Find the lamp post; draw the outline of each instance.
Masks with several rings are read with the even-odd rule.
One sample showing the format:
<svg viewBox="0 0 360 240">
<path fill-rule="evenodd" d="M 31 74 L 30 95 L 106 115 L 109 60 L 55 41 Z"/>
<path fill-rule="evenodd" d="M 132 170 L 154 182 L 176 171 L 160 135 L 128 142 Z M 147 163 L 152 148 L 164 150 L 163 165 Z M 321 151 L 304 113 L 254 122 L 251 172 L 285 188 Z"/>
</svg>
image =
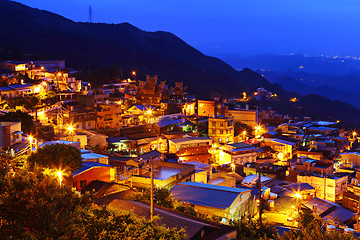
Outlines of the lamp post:
<svg viewBox="0 0 360 240">
<path fill-rule="evenodd" d="M 74 131 L 74 127 L 71 125 L 69 125 L 67 129 L 70 134 L 71 140 L 69 141 L 72 141 Z"/>
<path fill-rule="evenodd" d="M 32 147 L 33 139 L 34 139 L 31 135 L 28 137 L 30 148 L 31 153 L 33 150 L 33 145 Z"/>
<path fill-rule="evenodd" d="M 242 132 L 243 138 L 244 142 L 246 140 L 246 136 L 247 132 L 245 130 Z"/>
<path fill-rule="evenodd" d="M 231 167 L 233 172 L 235 172 L 236 165 L 233 163 L 231 163 Z"/>
<path fill-rule="evenodd" d="M 258 195 L 259 212 L 259 217 L 260 231 L 262 228 L 262 203 L 261 199 L 262 201 L 261 192 L 262 194 L 261 185 L 261 170 L 262 166 L 258 166 L 257 168 L 258 172 L 258 193 L 259 197 Z"/>
<path fill-rule="evenodd" d="M 298 191 L 297 193 L 296 191 L 295 196 L 297 200 L 297 204 L 298 214 L 300 211 L 300 205 L 301 201 L 300 203 L 301 197 L 301 195 Z"/>
<path fill-rule="evenodd" d="M 153 219 L 154 215 L 154 172 L 157 170 L 155 170 L 152 162 L 152 158 L 151 156 L 148 163 L 150 164 L 145 168 L 149 169 L 150 173 L 151 184 L 150 193 L 150 218 Z"/>
<path fill-rule="evenodd" d="M 154 170 L 152 165 L 150 170 L 151 184 L 151 190 L 150 207 L 150 218 L 153 219 L 154 215 Z"/>
<path fill-rule="evenodd" d="M 131 73 L 133 77 L 134 75 L 134 80 L 136 80 L 136 71 L 132 71 Z"/>
<path fill-rule="evenodd" d="M 63 172 L 59 171 L 58 170 L 57 175 L 59 179 L 59 184 L 61 188 L 62 180 L 62 173 Z"/>
</svg>

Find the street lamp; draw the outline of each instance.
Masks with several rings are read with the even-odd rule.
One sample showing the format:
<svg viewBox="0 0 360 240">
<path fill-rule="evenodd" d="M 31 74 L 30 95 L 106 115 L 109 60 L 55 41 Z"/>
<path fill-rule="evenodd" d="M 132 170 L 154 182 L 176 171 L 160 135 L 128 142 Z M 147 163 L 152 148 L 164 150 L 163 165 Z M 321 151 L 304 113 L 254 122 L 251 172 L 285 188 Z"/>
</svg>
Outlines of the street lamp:
<svg viewBox="0 0 360 240">
<path fill-rule="evenodd" d="M 245 139 L 246 137 L 247 131 L 246 133 L 245 129 L 242 133 L 243 136 L 243 140 L 247 140 Z"/>
<path fill-rule="evenodd" d="M 236 165 L 233 163 L 231 163 L 231 167 L 233 172 L 235 171 Z"/>
<path fill-rule="evenodd" d="M 33 148 L 33 146 L 32 148 L 33 138 L 31 135 L 28 137 L 30 148 L 31 152 Z"/>
<path fill-rule="evenodd" d="M 136 71 L 132 71 L 131 74 L 133 77 L 134 75 L 134 80 L 136 80 L 136 73 L 137 75 Z"/>
<path fill-rule="evenodd" d="M 61 171 L 59 171 L 58 170 L 57 175 L 59 179 L 59 184 L 61 188 L 62 180 L 62 175 L 63 175 Z"/>
<path fill-rule="evenodd" d="M 67 128 L 68 132 L 70 133 L 71 140 L 72 142 L 72 139 L 74 131 L 74 127 L 71 125 L 70 124 Z"/>
<path fill-rule="evenodd" d="M 262 129 L 262 126 L 261 125 L 257 125 L 256 127 L 255 125 L 255 137 L 258 138 L 260 137 Z"/>
<path fill-rule="evenodd" d="M 297 200 L 297 204 L 298 212 L 299 214 L 300 208 L 300 201 L 302 197 L 300 193 L 298 191 L 297 193 L 296 191 L 295 196 Z"/>
<path fill-rule="evenodd" d="M 353 138 L 354 140 L 357 135 L 357 132 L 355 131 L 352 132 Z"/>
</svg>

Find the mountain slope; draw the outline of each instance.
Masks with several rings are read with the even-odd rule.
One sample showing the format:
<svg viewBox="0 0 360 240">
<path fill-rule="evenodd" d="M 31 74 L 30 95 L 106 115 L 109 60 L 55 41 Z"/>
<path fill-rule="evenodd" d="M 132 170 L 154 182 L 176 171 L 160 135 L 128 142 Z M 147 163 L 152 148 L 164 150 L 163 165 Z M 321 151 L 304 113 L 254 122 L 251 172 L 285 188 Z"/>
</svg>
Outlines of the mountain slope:
<svg viewBox="0 0 360 240">
<path fill-rule="evenodd" d="M 157 74 L 161 80 L 167 80 L 170 85 L 176 81 L 182 81 L 188 86 L 190 90 L 199 95 L 204 95 L 210 93 L 222 95 L 239 96 L 244 87 L 251 89 L 261 86 L 271 88 L 271 84 L 263 78 L 250 79 L 249 71 L 238 72 L 228 65 L 218 59 L 206 56 L 187 44 L 179 38 L 170 33 L 160 31 L 156 32 L 145 32 L 127 23 L 119 24 L 103 24 L 77 23 L 52 13 L 31 8 L 18 3 L 5 0 L 0 0 L 0 31 L 6 33 L 0 40 L 0 55 L 1 59 L 18 58 L 24 53 L 33 58 L 52 59 L 65 59 L 70 67 L 80 69 L 90 69 L 102 67 L 109 65 L 120 65 L 125 73 L 135 68 L 141 75 L 152 74 Z"/>
<path fill-rule="evenodd" d="M 342 119 L 341 111 L 337 112 L 336 108 L 345 109 L 350 109 L 345 103 L 339 102 L 335 103 L 317 96 L 311 97 L 309 102 L 305 100 L 309 98 L 304 96 L 304 103 L 309 104 L 309 109 L 305 104 L 300 111 L 289 103 L 288 99 L 295 94 L 286 92 L 280 85 L 270 83 L 258 73 L 246 68 L 241 71 L 237 71 L 219 59 L 206 56 L 171 33 L 159 31 L 155 32 L 145 32 L 127 23 L 120 24 L 78 23 L 49 12 L 28 7 L 19 3 L 7 0 L 0 0 L 0 32 L 4 34 L 0 38 L 0 60 L 51 59 L 66 59 L 68 67 L 87 71 L 114 65 L 121 67 L 125 78 L 131 70 L 137 70 L 139 79 L 144 79 L 145 75 L 158 75 L 160 81 L 166 80 L 168 85 L 172 85 L 175 81 L 184 83 L 192 93 L 201 98 L 214 96 L 241 97 L 243 91 L 250 92 L 261 86 L 277 94 L 283 100 L 275 104 L 282 113 L 292 112 L 304 115 L 315 115 L 325 119 L 331 118 Z M 360 118 L 360 111 L 351 108 L 352 114 L 346 118 L 352 121 Z M 331 110 L 331 114 L 323 110 L 328 106 L 335 106 Z M 93 85 L 100 84 L 104 80 L 100 78 L 94 81 Z M 320 99 L 321 107 L 317 107 L 315 99 Z"/>
</svg>

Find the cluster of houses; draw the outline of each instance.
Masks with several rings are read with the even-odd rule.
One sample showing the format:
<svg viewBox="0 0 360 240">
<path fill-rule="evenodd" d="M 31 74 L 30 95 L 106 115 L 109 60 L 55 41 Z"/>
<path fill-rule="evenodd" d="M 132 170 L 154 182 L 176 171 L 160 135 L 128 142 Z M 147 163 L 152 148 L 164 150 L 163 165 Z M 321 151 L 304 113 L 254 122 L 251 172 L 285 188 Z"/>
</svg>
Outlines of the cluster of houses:
<svg viewBox="0 0 360 240">
<path fill-rule="evenodd" d="M 169 188 L 175 198 L 193 207 L 201 218 L 217 217 L 224 223 L 248 215 L 252 216 L 261 213 L 268 221 L 287 226 L 295 226 L 294 219 L 300 208 L 312 211 L 337 226 L 346 226 L 358 229 L 357 225 L 360 196 L 360 152 L 357 133 L 343 130 L 338 122 L 313 121 L 309 116 L 300 120 L 277 114 L 270 109 L 262 110 L 248 106 L 246 92 L 242 99 L 201 99 L 188 95 L 182 83 L 176 83 L 174 87 L 167 86 L 165 81 L 159 81 L 157 76 L 147 76 L 146 81 L 137 81 L 135 77 L 93 88 L 87 83 L 72 77 L 72 72 L 65 69 L 65 61 L 9 62 L 0 64 L 6 71 L 1 76 L 3 85 L 0 89 L 1 100 L 36 95 L 48 91 L 56 92 L 56 101 L 52 105 L 42 104 L 35 109 L 25 109 L 43 124 L 53 126 L 57 132 L 55 141 L 46 142 L 36 138 L 36 144 L 23 133 L 19 122 L 1 122 L 0 127 L 0 148 L 9 150 L 14 157 L 25 152 L 31 145 L 54 144 L 58 143 L 69 144 L 81 150 L 84 166 L 73 173 L 73 185 L 79 192 L 95 189 L 99 198 L 115 195 L 112 200 L 124 201 L 122 193 L 134 188 L 150 187 L 153 181 L 155 186 Z M 269 99 L 275 95 L 259 88 L 254 96 Z"/>
</svg>

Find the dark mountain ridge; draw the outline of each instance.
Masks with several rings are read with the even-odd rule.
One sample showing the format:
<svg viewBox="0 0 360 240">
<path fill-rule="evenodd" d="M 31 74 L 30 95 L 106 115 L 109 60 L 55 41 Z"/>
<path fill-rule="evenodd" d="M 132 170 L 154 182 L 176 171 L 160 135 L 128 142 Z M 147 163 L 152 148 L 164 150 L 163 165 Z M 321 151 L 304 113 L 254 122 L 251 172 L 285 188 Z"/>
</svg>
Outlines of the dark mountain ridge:
<svg viewBox="0 0 360 240">
<path fill-rule="evenodd" d="M 29 56 L 45 59 L 65 59 L 70 67 L 80 69 L 90 69 L 102 67 L 109 65 L 120 65 L 125 73 L 135 68 L 140 74 L 158 74 L 161 80 L 167 80 L 170 84 L 176 81 L 183 81 L 195 94 L 202 95 L 212 93 L 222 95 L 239 95 L 245 89 L 255 88 L 261 86 L 271 88 L 271 84 L 263 78 L 253 77 L 257 75 L 250 71 L 238 72 L 217 58 L 208 57 L 187 44 L 179 38 L 170 33 L 161 31 L 155 32 L 145 32 L 127 23 L 120 24 L 86 23 L 78 23 L 49 12 L 28 7 L 18 3 L 5 0 L 0 0 L 0 30 L 4 35 L 0 40 L 0 58 L 7 59 L 17 57 L 23 53 Z"/>
<path fill-rule="evenodd" d="M 272 84 L 259 74 L 246 68 L 241 71 L 237 71 L 227 64 L 216 58 L 206 56 L 171 33 L 161 31 L 153 32 L 142 31 L 128 23 L 117 24 L 87 23 L 74 22 L 61 16 L 49 12 L 28 7 L 22 4 L 7 0 L 0 0 L 0 30 L 3 34 L 0 39 L 0 60 L 54 59 L 64 59 L 70 68 L 88 71 L 113 65 L 121 67 L 125 78 L 131 70 L 137 70 L 139 79 L 144 79 L 145 75 L 158 75 L 160 81 L 166 80 L 168 85 L 172 85 L 176 82 L 184 82 L 192 94 L 202 97 L 222 96 L 231 97 L 241 97 L 243 91 L 250 92 L 261 86 L 279 95 L 282 102 L 269 103 L 269 105 L 283 113 L 302 115 L 316 115 L 324 119 L 341 119 L 341 115 L 336 112 L 336 108 L 344 104 L 341 108 L 346 109 L 353 107 L 341 102 L 334 103 L 318 96 L 310 96 L 311 101 L 306 101 L 307 96 L 303 97 L 303 102 L 311 106 L 301 105 L 301 112 L 287 100 L 295 94 L 287 92 L 277 84 Z M 354 108 L 352 115 L 347 120 L 355 123 L 360 117 L 360 112 Z M 313 99 L 321 99 L 321 108 L 309 108 L 316 104 Z M 320 110 L 325 107 L 333 110 L 330 115 Z M 104 79 L 98 79 L 92 84 L 101 83 Z M 315 109 L 314 112 L 306 109 Z"/>
</svg>

